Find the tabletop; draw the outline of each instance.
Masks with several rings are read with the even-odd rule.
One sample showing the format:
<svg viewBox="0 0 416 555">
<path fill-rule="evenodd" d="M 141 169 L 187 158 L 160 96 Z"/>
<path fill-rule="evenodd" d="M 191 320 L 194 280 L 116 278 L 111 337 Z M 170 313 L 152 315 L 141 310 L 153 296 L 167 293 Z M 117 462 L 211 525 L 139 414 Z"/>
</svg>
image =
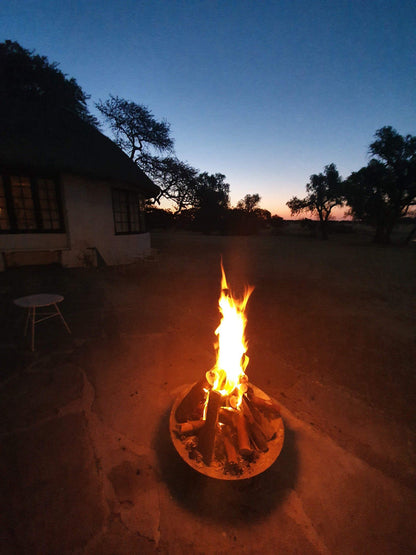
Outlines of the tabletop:
<svg viewBox="0 0 416 555">
<path fill-rule="evenodd" d="M 32 295 L 26 296 L 13 300 L 15 304 L 21 307 L 28 308 L 48 306 L 54 304 L 58 303 L 64 300 L 64 296 L 57 294 L 36 294 Z"/>
</svg>

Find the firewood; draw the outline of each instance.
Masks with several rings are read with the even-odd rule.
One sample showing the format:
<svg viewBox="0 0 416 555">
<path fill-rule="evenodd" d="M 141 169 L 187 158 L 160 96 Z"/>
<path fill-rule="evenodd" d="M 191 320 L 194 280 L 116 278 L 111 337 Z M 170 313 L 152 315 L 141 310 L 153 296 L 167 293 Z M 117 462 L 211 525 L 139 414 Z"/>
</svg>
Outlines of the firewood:
<svg viewBox="0 0 416 555">
<path fill-rule="evenodd" d="M 266 452 L 268 451 L 267 438 L 258 424 L 255 420 L 246 399 L 243 396 L 242 403 L 242 407 L 243 413 L 247 420 L 247 425 L 250 437 L 259 451 Z"/>
<path fill-rule="evenodd" d="M 176 409 L 175 418 L 178 423 L 184 423 L 190 420 L 198 420 L 202 418 L 207 393 L 206 392 L 210 387 L 207 381 L 204 377 L 192 387 L 185 397 L 182 400 Z"/>
<path fill-rule="evenodd" d="M 204 463 L 209 466 L 212 460 L 215 442 L 215 438 L 217 427 L 218 413 L 222 403 L 223 399 L 219 392 L 211 390 L 209 395 L 206 414 L 205 425 L 201 428 L 199 433 L 198 450 L 202 455 Z"/>
<path fill-rule="evenodd" d="M 252 423 L 248 423 L 249 434 L 253 441 L 259 451 L 263 452 L 267 452 L 268 450 L 267 440 L 265 435 L 257 423 L 254 420 Z"/>
<path fill-rule="evenodd" d="M 254 406 L 259 409 L 273 417 L 278 417 L 281 413 L 281 408 L 279 404 L 275 400 L 271 399 L 263 399 L 262 397 L 256 396 L 252 388 L 249 387 L 246 394 L 247 397 Z"/>
<path fill-rule="evenodd" d="M 276 430 L 270 422 L 264 415 L 264 414 L 257 409 L 252 403 L 250 399 L 245 398 L 245 402 L 250 411 L 250 412 L 253 417 L 255 421 L 259 426 L 265 436 L 267 441 L 271 440 L 276 434 Z"/>
<path fill-rule="evenodd" d="M 176 429 L 177 433 L 182 434 L 187 434 L 192 433 L 197 431 L 204 426 L 205 422 L 203 419 L 199 420 L 188 421 L 184 423 L 177 423 L 176 425 Z"/>
<path fill-rule="evenodd" d="M 222 429 L 221 437 L 225 449 L 227 460 L 224 466 L 224 472 L 234 475 L 241 475 L 243 471 L 236 448 L 232 440 L 232 435 L 225 425 L 223 431 Z"/>
<path fill-rule="evenodd" d="M 246 419 L 242 412 L 239 411 L 234 414 L 234 424 L 236 428 L 237 432 L 239 451 L 241 455 L 245 458 L 251 457 L 253 450 L 250 441 L 248 432 Z"/>
<path fill-rule="evenodd" d="M 225 424 L 232 427 L 234 424 L 234 420 L 233 415 L 234 417 L 234 411 L 223 407 L 219 409 L 218 417 L 218 421 L 223 424 Z"/>
<path fill-rule="evenodd" d="M 228 462 L 231 463 L 238 464 L 238 454 L 236 449 L 230 438 L 230 434 L 225 431 L 224 430 L 222 434 L 221 435 L 224 445 Z"/>
</svg>

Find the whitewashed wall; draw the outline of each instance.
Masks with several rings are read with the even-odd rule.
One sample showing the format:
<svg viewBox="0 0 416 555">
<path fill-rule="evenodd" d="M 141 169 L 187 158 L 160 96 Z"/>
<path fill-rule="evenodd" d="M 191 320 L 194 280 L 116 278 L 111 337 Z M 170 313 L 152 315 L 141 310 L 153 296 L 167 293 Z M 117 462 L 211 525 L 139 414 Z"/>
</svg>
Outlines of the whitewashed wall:
<svg viewBox="0 0 416 555">
<path fill-rule="evenodd" d="M 142 257 L 150 251 L 150 234 L 115 235 L 112 205 L 112 184 L 80 177 L 70 176 L 64 176 L 62 180 L 63 190 L 63 198 L 66 228 L 68 232 L 68 250 L 62 252 L 62 262 L 64 266 L 81 266 L 90 262 L 95 263 L 95 254 L 93 249 L 97 249 L 104 260 L 109 265 L 114 265 L 130 263 Z M 119 188 L 124 188 L 121 183 Z"/>
<path fill-rule="evenodd" d="M 82 266 L 89 264 L 96 264 L 95 248 L 108 265 L 127 264 L 141 258 L 150 252 L 150 234 L 115 235 L 112 205 L 112 187 L 118 185 L 76 176 L 64 175 L 61 179 L 64 216 L 66 233 L 58 234 L 0 234 L 0 252 L 13 252 L 60 251 L 62 264 L 67 267 Z M 0 256 L 0 272 L 4 269 L 2 256 Z M 120 183 L 119 188 L 126 188 Z"/>
</svg>

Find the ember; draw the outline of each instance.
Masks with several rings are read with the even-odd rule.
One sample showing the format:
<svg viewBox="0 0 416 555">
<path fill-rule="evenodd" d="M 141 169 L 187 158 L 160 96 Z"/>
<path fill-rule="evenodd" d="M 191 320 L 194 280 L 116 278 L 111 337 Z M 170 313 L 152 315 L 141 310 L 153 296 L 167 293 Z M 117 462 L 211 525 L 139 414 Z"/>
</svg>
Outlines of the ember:
<svg viewBox="0 0 416 555">
<path fill-rule="evenodd" d="M 220 324 L 215 332 L 218 337 L 216 364 L 200 381 L 184 390 L 173 405 L 170 420 L 170 428 L 172 440 L 177 451 L 188 464 L 200 472 L 212 477 L 224 479 L 238 479 L 251 477 L 264 471 L 271 465 L 280 453 L 283 444 L 284 432 L 279 405 L 258 388 L 249 383 L 245 370 L 248 364 L 247 345 L 244 332 L 246 324 L 245 309 L 253 288 L 247 289 L 242 300 L 234 299 L 227 283 L 222 265 L 221 295 L 219 301 L 219 309 L 222 316 Z"/>
</svg>

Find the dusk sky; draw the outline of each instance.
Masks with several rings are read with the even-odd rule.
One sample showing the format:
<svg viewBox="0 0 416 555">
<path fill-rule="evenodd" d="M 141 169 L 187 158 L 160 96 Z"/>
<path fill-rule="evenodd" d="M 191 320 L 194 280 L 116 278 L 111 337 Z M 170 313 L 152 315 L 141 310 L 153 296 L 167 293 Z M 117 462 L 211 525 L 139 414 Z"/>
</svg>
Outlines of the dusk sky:
<svg viewBox="0 0 416 555">
<path fill-rule="evenodd" d="M 376 130 L 390 124 L 401 134 L 416 134 L 416 2 L 412 0 L 326 1 L 322 0 L 244 1 L 152 1 L 6 0 L 0 6 L 0 40 L 16 40 L 24 47 L 59 63 L 59 69 L 74 79 L 90 97 L 89 108 L 98 115 L 93 102 L 107 99 L 110 93 L 149 107 L 157 119 L 165 119 L 170 123 L 177 156 L 201 171 L 224 173 L 230 186 L 233 205 L 247 193 L 260 193 L 261 207 L 285 217 L 290 215 L 285 203 L 294 195 L 303 197 L 310 174 L 322 172 L 324 167 L 333 161 L 344 178 L 368 163 L 368 148 Z"/>
</svg>

